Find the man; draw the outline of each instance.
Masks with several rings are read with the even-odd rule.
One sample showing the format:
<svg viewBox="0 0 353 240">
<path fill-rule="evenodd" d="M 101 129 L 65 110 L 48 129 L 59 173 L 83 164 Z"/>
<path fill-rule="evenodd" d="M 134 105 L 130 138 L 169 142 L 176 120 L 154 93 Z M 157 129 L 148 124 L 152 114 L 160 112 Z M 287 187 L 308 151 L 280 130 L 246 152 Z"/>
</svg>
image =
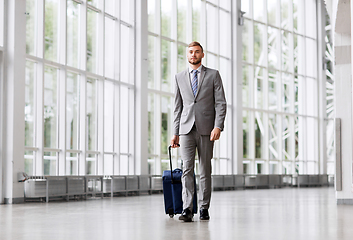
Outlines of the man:
<svg viewBox="0 0 353 240">
<path fill-rule="evenodd" d="M 226 101 L 222 81 L 219 72 L 216 70 L 204 67 L 201 62 L 204 55 L 202 46 L 197 42 L 189 43 L 187 55 L 189 65 L 188 69 L 175 75 L 175 99 L 174 122 L 174 135 L 171 141 L 171 146 L 174 148 L 180 144 L 181 156 L 183 164 L 182 187 L 183 211 L 179 219 L 188 222 L 192 221 L 193 217 L 192 211 L 193 207 L 194 185 L 194 167 L 196 148 L 199 156 L 200 187 L 199 202 L 201 220 L 209 220 L 209 214 L 208 210 L 210 205 L 211 191 L 211 161 L 213 154 L 214 141 L 219 139 L 224 126 L 224 122 L 226 114 Z"/>
</svg>

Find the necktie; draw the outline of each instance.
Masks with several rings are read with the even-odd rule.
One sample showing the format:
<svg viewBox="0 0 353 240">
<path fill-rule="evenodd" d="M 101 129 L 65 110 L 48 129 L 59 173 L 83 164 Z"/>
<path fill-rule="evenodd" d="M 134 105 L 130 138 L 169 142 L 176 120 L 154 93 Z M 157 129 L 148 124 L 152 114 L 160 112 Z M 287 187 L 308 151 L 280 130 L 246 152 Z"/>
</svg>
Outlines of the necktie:
<svg viewBox="0 0 353 240">
<path fill-rule="evenodd" d="M 198 71 L 196 70 L 192 70 L 193 74 L 192 83 L 192 88 L 194 96 L 196 95 L 198 84 L 198 78 L 197 74 L 198 76 Z"/>
</svg>

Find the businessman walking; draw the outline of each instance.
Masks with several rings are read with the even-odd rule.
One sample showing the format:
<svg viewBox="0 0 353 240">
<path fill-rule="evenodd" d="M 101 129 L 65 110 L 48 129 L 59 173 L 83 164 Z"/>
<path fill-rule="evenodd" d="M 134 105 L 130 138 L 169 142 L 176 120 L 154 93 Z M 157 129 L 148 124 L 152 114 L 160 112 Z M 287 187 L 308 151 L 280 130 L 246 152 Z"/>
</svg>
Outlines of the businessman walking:
<svg viewBox="0 0 353 240">
<path fill-rule="evenodd" d="M 201 62 L 204 55 L 202 46 L 197 42 L 191 42 L 188 47 L 187 56 L 189 64 L 189 68 L 175 75 L 175 98 L 174 121 L 174 135 L 171 141 L 171 147 L 176 148 L 180 142 L 181 157 L 183 161 L 182 189 L 183 211 L 179 219 L 188 222 L 193 221 L 193 215 L 192 211 L 193 207 L 194 185 L 194 175 L 195 154 L 197 149 L 199 160 L 200 184 L 199 203 L 201 220 L 209 220 L 210 216 L 208 210 L 210 205 L 211 193 L 211 161 L 213 154 L 214 141 L 219 139 L 220 135 L 223 130 L 226 113 L 226 101 L 222 81 L 218 71 L 203 66 Z"/>
</svg>

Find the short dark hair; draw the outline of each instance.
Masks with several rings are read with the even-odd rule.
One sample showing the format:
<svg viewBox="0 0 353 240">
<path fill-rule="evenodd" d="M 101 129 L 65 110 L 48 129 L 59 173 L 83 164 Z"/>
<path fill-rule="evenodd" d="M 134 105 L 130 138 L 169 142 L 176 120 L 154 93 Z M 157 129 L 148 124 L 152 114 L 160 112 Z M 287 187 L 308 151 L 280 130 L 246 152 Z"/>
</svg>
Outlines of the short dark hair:
<svg viewBox="0 0 353 240">
<path fill-rule="evenodd" d="M 201 49 L 203 53 L 203 48 L 199 42 L 195 41 L 191 42 L 188 46 L 189 48 L 195 46 L 199 46 Z"/>
</svg>

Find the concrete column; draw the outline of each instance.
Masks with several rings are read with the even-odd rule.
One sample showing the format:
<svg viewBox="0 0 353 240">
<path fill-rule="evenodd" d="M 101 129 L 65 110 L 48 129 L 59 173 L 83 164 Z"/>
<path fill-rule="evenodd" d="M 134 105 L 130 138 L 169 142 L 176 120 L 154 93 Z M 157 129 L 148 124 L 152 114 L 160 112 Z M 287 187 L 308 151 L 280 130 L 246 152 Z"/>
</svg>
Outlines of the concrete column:
<svg viewBox="0 0 353 240">
<path fill-rule="evenodd" d="M 0 202 L 9 204 L 19 202 L 23 202 L 24 198 L 24 184 L 17 181 L 17 173 L 24 172 L 24 146 L 25 126 L 24 117 L 25 95 L 25 67 L 26 61 L 25 57 L 26 51 L 26 0 L 17 0 L 15 1 L 5 1 L 5 8 L 7 13 L 5 21 L 5 54 L 4 58 L 5 62 L 4 71 L 4 126 L 3 148 L 3 198 Z"/>
</svg>

